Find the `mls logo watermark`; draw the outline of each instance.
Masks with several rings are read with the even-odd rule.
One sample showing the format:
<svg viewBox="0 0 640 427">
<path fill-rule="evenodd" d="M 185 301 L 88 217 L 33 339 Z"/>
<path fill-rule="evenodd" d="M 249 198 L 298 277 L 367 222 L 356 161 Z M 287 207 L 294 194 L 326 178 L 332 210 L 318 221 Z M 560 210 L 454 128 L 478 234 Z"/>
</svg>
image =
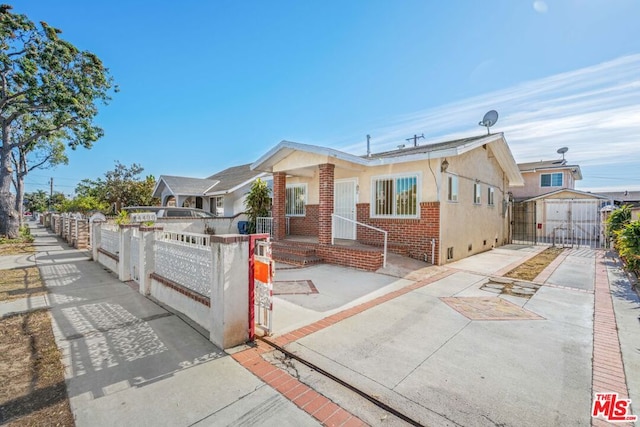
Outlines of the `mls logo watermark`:
<svg viewBox="0 0 640 427">
<path fill-rule="evenodd" d="M 592 410 L 592 417 L 603 417 L 606 421 L 613 422 L 636 422 L 638 417 L 630 414 L 631 406 L 631 399 L 621 399 L 618 397 L 618 393 L 610 393 L 596 393 L 593 403 Z"/>
</svg>

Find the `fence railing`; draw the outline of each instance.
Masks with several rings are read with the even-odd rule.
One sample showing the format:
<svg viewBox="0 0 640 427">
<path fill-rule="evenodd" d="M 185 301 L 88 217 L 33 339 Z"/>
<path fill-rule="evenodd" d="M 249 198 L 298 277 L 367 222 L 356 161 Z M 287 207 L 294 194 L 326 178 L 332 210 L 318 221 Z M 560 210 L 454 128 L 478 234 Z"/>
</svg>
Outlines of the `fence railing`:
<svg viewBox="0 0 640 427">
<path fill-rule="evenodd" d="M 206 234 L 193 233 L 181 232 L 182 233 L 165 231 L 160 234 L 157 240 L 161 241 L 179 243 L 186 245 L 205 246 L 210 246 L 210 235 Z"/>
<path fill-rule="evenodd" d="M 274 237 L 273 231 L 273 217 L 256 217 L 256 234 L 265 234 L 269 233 L 270 237 Z M 290 234 L 290 217 L 285 217 L 286 222 L 285 223 L 285 234 L 288 235 Z"/>
<path fill-rule="evenodd" d="M 336 228 L 337 221 L 344 221 L 352 223 L 361 226 L 383 233 L 384 238 L 383 249 L 383 268 L 387 267 L 386 266 L 387 255 L 388 235 L 388 231 L 375 227 L 369 225 L 349 218 L 344 217 L 334 214 L 331 215 L 332 219 L 332 245 L 335 244 L 335 234 L 337 227 Z"/>
</svg>

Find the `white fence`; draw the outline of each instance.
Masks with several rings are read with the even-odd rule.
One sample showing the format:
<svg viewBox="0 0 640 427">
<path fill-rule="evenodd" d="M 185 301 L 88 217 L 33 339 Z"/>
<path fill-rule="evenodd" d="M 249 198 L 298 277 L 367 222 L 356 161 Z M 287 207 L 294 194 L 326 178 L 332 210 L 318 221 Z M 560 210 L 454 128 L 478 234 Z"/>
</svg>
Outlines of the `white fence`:
<svg viewBox="0 0 640 427">
<path fill-rule="evenodd" d="M 209 331 L 211 341 L 223 349 L 242 344 L 248 340 L 249 301 L 248 296 L 249 236 L 233 235 L 214 236 L 196 233 L 164 231 L 159 227 L 145 227 L 138 224 L 121 226 L 114 230 L 112 223 L 96 222 L 93 227 L 93 238 L 96 243 L 92 249 L 92 258 L 116 273 L 121 281 L 137 281 L 139 292 L 150 296 L 184 314 Z"/>
<path fill-rule="evenodd" d="M 212 280 L 212 257 L 210 241 L 210 236 L 206 235 L 186 233 L 175 233 L 163 232 L 160 237 L 154 243 L 155 272 L 160 275 L 200 294 L 207 297 L 211 296 L 210 284 Z"/>
</svg>

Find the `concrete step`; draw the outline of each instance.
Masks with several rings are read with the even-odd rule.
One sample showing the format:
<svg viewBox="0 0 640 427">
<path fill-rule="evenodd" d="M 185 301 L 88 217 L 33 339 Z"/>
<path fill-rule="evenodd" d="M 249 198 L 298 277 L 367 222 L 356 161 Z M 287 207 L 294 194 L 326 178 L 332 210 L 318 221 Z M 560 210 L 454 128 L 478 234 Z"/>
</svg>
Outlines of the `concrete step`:
<svg viewBox="0 0 640 427">
<path fill-rule="evenodd" d="M 316 251 L 315 247 L 311 246 L 306 246 L 298 244 L 292 244 L 276 242 L 272 242 L 272 249 L 273 253 L 285 253 L 303 256 L 316 256 Z"/>
<path fill-rule="evenodd" d="M 310 255 L 304 256 L 290 253 L 273 251 L 272 253 L 273 259 L 277 262 L 298 266 L 305 266 L 317 264 L 324 262 L 321 258 L 315 255 Z"/>
</svg>

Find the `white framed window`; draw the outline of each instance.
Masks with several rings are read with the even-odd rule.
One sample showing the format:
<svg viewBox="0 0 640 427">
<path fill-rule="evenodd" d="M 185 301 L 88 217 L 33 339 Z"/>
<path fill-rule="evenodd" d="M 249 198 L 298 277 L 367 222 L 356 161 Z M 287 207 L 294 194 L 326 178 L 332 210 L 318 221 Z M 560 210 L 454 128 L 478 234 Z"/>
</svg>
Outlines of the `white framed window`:
<svg viewBox="0 0 640 427">
<path fill-rule="evenodd" d="M 454 175 L 449 175 L 447 180 L 448 182 L 447 199 L 448 201 L 457 202 L 458 200 L 458 176 Z"/>
<path fill-rule="evenodd" d="M 563 173 L 548 173 L 546 174 L 541 174 L 540 177 L 541 178 L 540 183 L 541 187 L 563 187 Z"/>
<path fill-rule="evenodd" d="M 473 203 L 476 204 L 481 204 L 481 184 L 477 183 L 474 183 L 473 192 L 474 190 L 473 197 Z"/>
<path fill-rule="evenodd" d="M 494 206 L 494 188 L 492 187 L 488 187 L 487 197 L 487 201 L 488 205 L 493 206 Z"/>
<path fill-rule="evenodd" d="M 302 184 L 291 184 L 286 186 L 285 207 L 285 214 L 288 216 L 305 216 L 305 208 L 307 201 L 307 183 Z"/>
<path fill-rule="evenodd" d="M 419 192 L 418 187 L 420 180 L 420 174 L 409 174 L 407 175 L 381 176 L 372 178 L 372 196 L 373 204 L 371 210 L 372 217 L 387 217 L 414 218 L 418 216 L 418 196 Z"/>
<path fill-rule="evenodd" d="M 210 212 L 216 216 L 224 216 L 224 196 L 216 196 L 210 198 Z"/>
</svg>

